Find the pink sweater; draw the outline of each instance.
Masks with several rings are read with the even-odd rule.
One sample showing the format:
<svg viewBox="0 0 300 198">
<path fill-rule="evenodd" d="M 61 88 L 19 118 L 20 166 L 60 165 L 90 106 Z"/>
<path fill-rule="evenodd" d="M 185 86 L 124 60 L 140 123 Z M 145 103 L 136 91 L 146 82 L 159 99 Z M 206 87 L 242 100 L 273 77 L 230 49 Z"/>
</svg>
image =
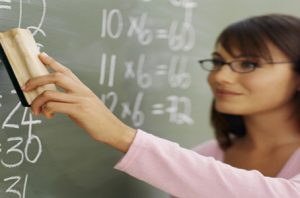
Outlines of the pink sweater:
<svg viewBox="0 0 300 198">
<path fill-rule="evenodd" d="M 210 141 L 195 149 L 194 151 L 182 148 L 176 143 L 163 139 L 139 130 L 129 150 L 117 164 L 115 168 L 146 182 L 168 193 L 181 198 L 250 198 L 300 198 L 300 148 L 295 151 L 276 178 L 263 176 L 259 171 L 255 170 L 250 171 L 233 167 L 222 162 L 223 158 L 223 153 L 215 141 Z"/>
</svg>

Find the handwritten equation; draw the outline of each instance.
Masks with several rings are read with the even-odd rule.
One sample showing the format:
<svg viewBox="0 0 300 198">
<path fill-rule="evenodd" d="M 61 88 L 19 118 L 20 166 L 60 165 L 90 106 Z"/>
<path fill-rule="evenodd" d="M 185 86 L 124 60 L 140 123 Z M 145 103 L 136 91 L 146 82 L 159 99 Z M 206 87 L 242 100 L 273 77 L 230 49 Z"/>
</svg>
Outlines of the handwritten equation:
<svg viewBox="0 0 300 198">
<path fill-rule="evenodd" d="M 164 115 L 168 115 L 169 121 L 170 123 L 179 124 L 185 124 L 192 125 L 194 120 L 190 117 L 191 111 L 191 100 L 187 97 L 180 97 L 175 95 L 171 95 L 166 97 L 165 101 L 158 103 L 153 104 L 150 108 L 152 109 L 150 113 L 154 116 Z M 103 94 L 101 97 L 102 101 L 103 101 L 113 113 L 119 104 L 122 108 L 121 114 L 121 118 L 124 119 L 130 118 L 132 122 L 135 127 L 140 127 L 144 124 L 145 116 L 144 112 L 140 108 L 142 104 L 144 97 L 144 92 L 139 92 L 136 97 L 135 100 L 130 102 L 126 101 L 119 101 L 118 94 L 115 92 L 110 92 L 107 94 Z"/>
<path fill-rule="evenodd" d="M 125 22 L 124 16 L 122 16 L 122 11 L 117 9 L 109 10 L 104 9 L 102 13 L 102 25 L 101 38 L 119 39 L 125 31 L 128 38 L 136 37 L 138 42 L 142 45 L 146 46 L 151 44 L 155 40 L 166 40 L 169 48 L 173 51 L 189 51 L 193 49 L 196 35 L 194 27 L 191 25 L 190 21 L 180 22 L 176 21 L 172 21 L 168 28 L 161 28 L 151 29 L 147 27 L 147 24 L 149 17 L 147 13 L 144 13 L 140 16 L 132 17 L 131 15 L 128 19 L 130 26 L 128 30 L 125 30 L 124 24 Z M 115 26 L 118 28 L 113 28 Z"/>
<path fill-rule="evenodd" d="M 102 52 L 99 71 L 99 85 L 113 89 L 118 86 L 116 83 L 116 75 L 122 76 L 125 81 L 136 82 L 138 92 L 134 101 L 121 101 L 118 91 L 112 91 L 102 95 L 102 99 L 113 113 L 117 109 L 121 108 L 120 118 L 125 119 L 130 119 L 132 123 L 135 127 L 141 127 L 147 118 L 154 116 L 167 116 L 169 122 L 178 125 L 193 125 L 194 122 L 191 116 L 192 106 L 191 99 L 187 96 L 176 95 L 182 90 L 190 89 L 192 82 L 191 75 L 188 71 L 188 67 L 190 59 L 187 53 L 194 48 L 196 37 L 195 27 L 193 25 L 193 9 L 198 6 L 196 1 L 188 0 L 169 0 L 170 8 L 182 9 L 182 20 L 177 20 L 171 19 L 168 25 L 163 27 L 155 24 L 162 24 L 155 21 L 160 19 L 155 19 L 155 13 L 151 18 L 151 14 L 145 10 L 138 15 L 132 16 L 120 9 L 102 9 L 101 14 L 101 25 L 100 38 L 106 40 L 116 40 L 126 38 L 136 41 L 139 48 L 143 49 L 151 48 L 154 42 L 161 42 L 165 41 L 166 50 L 171 54 L 167 61 L 165 55 L 161 58 L 161 62 L 154 65 L 149 54 L 142 51 L 133 58 L 125 57 L 119 58 L 120 55 L 116 53 L 111 54 Z M 166 95 L 163 100 L 158 101 L 147 107 L 147 109 L 151 109 L 151 115 L 147 115 L 142 111 L 143 102 L 147 96 L 147 90 L 152 90 L 157 86 L 156 82 L 161 79 L 165 79 L 167 83 L 163 85 L 162 89 L 167 89 L 174 90 L 174 94 Z M 140 2 L 151 5 L 152 0 L 144 0 Z M 159 56 L 155 58 L 160 60 Z"/>
<path fill-rule="evenodd" d="M 191 75 L 187 71 L 188 61 L 188 57 L 184 56 L 172 56 L 168 63 L 159 64 L 155 66 L 155 71 L 151 74 L 144 71 L 146 58 L 147 58 L 145 54 L 140 54 L 136 62 L 132 60 L 125 61 L 123 64 L 126 69 L 123 75 L 124 79 L 135 80 L 138 86 L 143 89 L 150 88 L 153 84 L 153 77 L 159 77 L 166 76 L 170 87 L 175 88 L 186 89 L 190 87 L 191 83 Z M 120 64 L 117 60 L 117 55 L 115 54 L 112 55 L 102 54 L 101 59 L 99 83 L 99 85 L 106 85 L 110 87 L 114 87 L 115 83 L 116 66 Z"/>
<path fill-rule="evenodd" d="M 171 21 L 169 27 L 159 27 L 151 28 L 147 26 L 151 20 L 147 12 L 142 13 L 140 16 L 131 16 L 125 17 L 120 9 L 102 9 L 102 17 L 101 38 L 119 39 L 124 33 L 129 38 L 136 37 L 139 43 L 146 46 L 151 44 L 155 40 L 166 40 L 168 44 L 169 49 L 173 51 L 190 51 L 194 47 L 196 36 L 195 29 L 192 24 L 193 9 L 197 6 L 197 2 L 190 0 L 170 0 L 171 5 L 175 7 L 180 7 L 184 8 L 184 17 L 183 21 L 179 21 L 175 20 Z M 129 23 L 129 28 L 125 30 L 125 22 Z M 149 2 L 152 0 L 147 0 L 143 2 Z"/>
</svg>

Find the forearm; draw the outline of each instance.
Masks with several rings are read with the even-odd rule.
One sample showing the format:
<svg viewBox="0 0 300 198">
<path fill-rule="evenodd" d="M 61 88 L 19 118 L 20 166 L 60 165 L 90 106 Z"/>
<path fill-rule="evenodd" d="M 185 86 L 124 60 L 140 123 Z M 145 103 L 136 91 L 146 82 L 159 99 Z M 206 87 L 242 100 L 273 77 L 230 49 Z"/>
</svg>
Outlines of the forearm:
<svg viewBox="0 0 300 198">
<path fill-rule="evenodd" d="M 249 171 L 235 168 L 216 160 L 211 157 L 205 157 L 200 155 L 193 151 L 182 148 L 177 144 L 148 134 L 142 134 L 142 132 L 138 132 L 133 143 L 125 157 L 114 167 L 123 171 L 160 189 L 177 197 L 201 197 L 205 198 L 208 197 L 239 198 L 268 197 L 276 198 L 289 197 L 300 197 L 300 181 L 295 179 L 288 180 L 281 178 L 276 178 L 264 177 L 259 171 Z"/>
</svg>

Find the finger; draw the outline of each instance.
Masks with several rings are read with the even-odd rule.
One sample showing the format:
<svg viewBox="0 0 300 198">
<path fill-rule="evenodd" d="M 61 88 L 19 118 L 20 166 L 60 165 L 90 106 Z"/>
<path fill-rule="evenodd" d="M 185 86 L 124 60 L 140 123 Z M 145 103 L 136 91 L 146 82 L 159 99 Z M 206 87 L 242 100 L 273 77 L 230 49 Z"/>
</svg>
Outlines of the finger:
<svg viewBox="0 0 300 198">
<path fill-rule="evenodd" d="M 72 91 L 76 87 L 75 83 L 76 84 L 73 80 L 61 73 L 57 72 L 47 75 L 41 76 L 40 76 L 33 78 L 26 82 L 24 87 L 22 87 L 23 91 L 30 91 L 36 89 L 37 87 L 49 84 L 54 84 L 60 87 L 66 91 Z"/>
<path fill-rule="evenodd" d="M 45 66 L 49 67 L 55 71 L 62 72 L 62 73 L 66 71 L 67 69 L 67 68 L 55 60 L 51 57 L 47 55 L 47 54 L 43 52 L 43 53 L 40 54 L 39 57 L 42 62 Z"/>
<path fill-rule="evenodd" d="M 46 107 L 46 105 L 44 105 L 42 109 L 42 112 L 45 117 L 49 119 L 52 119 L 54 117 L 55 113 L 54 112 L 50 112 L 49 109 L 47 112 Z"/>
<path fill-rule="evenodd" d="M 68 68 L 56 61 L 56 60 L 45 53 L 44 52 L 39 55 L 39 57 L 40 59 L 45 66 L 49 67 L 53 70 L 57 72 L 59 72 L 65 74 L 74 79 L 79 80 L 75 74 Z"/>
<path fill-rule="evenodd" d="M 60 92 L 52 91 L 44 91 L 43 93 L 36 97 L 34 101 L 31 104 L 31 108 L 34 115 L 38 115 L 42 111 L 43 105 L 50 101 L 54 101 L 62 103 L 75 103 L 78 99 L 78 97 L 68 94 Z"/>
<path fill-rule="evenodd" d="M 43 107 L 42 112 L 45 116 L 46 117 L 50 119 L 53 118 L 54 114 L 57 113 L 61 113 L 69 115 L 69 116 L 72 115 L 74 107 L 74 105 L 72 104 L 68 104 L 57 102 L 47 102 Z"/>
</svg>

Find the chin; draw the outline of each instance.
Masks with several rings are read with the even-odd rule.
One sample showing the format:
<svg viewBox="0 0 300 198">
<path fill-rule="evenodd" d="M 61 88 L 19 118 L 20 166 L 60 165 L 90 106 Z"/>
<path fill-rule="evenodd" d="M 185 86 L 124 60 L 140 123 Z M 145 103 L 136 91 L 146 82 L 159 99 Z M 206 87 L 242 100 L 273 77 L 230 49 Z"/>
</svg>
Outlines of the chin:
<svg viewBox="0 0 300 198">
<path fill-rule="evenodd" d="M 236 105 L 223 105 L 216 103 L 215 106 L 216 111 L 221 113 L 235 115 L 244 115 L 247 113 L 243 111 L 240 107 L 241 106 L 237 107 Z"/>
</svg>

